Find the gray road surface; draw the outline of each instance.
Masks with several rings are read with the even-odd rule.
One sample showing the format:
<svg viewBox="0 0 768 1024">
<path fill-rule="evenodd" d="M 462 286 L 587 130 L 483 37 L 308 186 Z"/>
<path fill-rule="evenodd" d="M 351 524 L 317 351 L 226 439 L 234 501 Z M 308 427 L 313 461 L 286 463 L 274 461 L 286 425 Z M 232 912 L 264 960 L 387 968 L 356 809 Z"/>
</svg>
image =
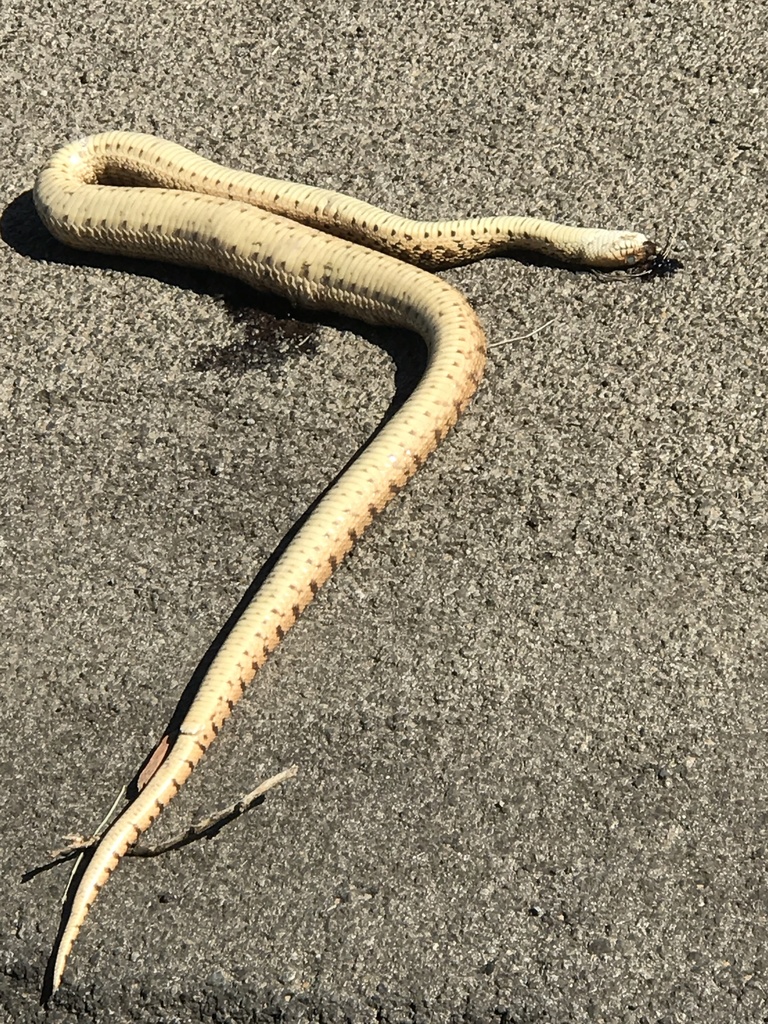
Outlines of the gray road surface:
<svg viewBox="0 0 768 1024">
<path fill-rule="evenodd" d="M 11 0 L 0 15 L 0 163 L 2 554 L 0 1017 L 13 1022 L 472 1022 L 476 1024 L 746 1022 L 766 1020 L 767 823 L 766 524 L 766 27 L 763 5 L 746 3 L 367 0 L 86 4 Z M 41 163 L 62 141 L 115 126 L 155 132 L 236 166 L 341 189 L 397 211 L 426 217 L 521 211 L 575 222 L 637 228 L 670 243 L 684 270 L 668 280 L 617 282 L 501 258 L 445 274 L 476 306 L 493 345 L 486 383 L 461 426 L 364 540 L 265 670 L 156 832 L 164 837 L 295 761 L 299 777 L 217 836 L 151 861 L 126 863 L 103 892 L 75 948 L 64 986 L 46 1013 L 38 1000 L 68 872 L 61 866 L 20 883 L 69 832 L 91 830 L 162 732 L 195 668 L 266 560 L 309 504 L 413 383 L 422 356 L 407 337 L 299 314 L 211 275 L 70 254 L 47 238 L 28 193 Z"/>
</svg>

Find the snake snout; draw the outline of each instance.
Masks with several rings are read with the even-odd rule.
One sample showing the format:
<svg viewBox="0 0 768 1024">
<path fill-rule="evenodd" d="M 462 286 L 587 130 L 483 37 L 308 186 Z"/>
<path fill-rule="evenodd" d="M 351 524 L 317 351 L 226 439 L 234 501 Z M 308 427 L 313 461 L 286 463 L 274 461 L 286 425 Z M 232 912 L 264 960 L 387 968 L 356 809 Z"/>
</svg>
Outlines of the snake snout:
<svg viewBox="0 0 768 1024">
<path fill-rule="evenodd" d="M 659 251 L 657 244 L 653 241 L 649 239 L 646 239 L 642 247 L 641 263 L 651 263 L 655 258 Z"/>
</svg>

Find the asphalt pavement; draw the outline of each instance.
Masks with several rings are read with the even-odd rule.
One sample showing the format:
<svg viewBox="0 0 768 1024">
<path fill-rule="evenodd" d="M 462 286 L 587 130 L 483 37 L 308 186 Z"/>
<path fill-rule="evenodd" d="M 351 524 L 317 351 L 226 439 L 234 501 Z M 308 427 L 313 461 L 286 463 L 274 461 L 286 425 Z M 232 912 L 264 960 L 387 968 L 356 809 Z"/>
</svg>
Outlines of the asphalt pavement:
<svg viewBox="0 0 768 1024">
<path fill-rule="evenodd" d="M 768 918 L 766 588 L 766 238 L 768 13 L 760 4 L 430 0 L 153 4 L 132 0 L 116 5 L 11 0 L 0 15 L 1 495 L 0 969 L 0 1021 L 466 1024 L 727 1024 L 768 1020 L 766 937 Z M 417 379 L 425 357 L 414 337 L 296 310 L 209 273 L 70 252 L 46 235 L 29 193 L 40 166 L 62 142 L 112 127 L 155 133 L 233 166 L 345 191 L 402 214 L 427 218 L 518 212 L 581 224 L 641 230 L 668 248 L 672 273 L 644 280 L 498 258 L 444 273 L 476 307 L 491 344 L 486 381 L 457 429 L 369 532 L 264 669 L 183 791 L 146 838 L 166 838 L 295 762 L 299 774 L 218 833 L 151 860 L 126 861 L 101 894 L 75 946 L 62 988 L 46 1008 L 39 1003 L 69 869 L 48 864 L 68 833 L 91 833 L 159 738 L 211 644 L 291 528 Z"/>
</svg>

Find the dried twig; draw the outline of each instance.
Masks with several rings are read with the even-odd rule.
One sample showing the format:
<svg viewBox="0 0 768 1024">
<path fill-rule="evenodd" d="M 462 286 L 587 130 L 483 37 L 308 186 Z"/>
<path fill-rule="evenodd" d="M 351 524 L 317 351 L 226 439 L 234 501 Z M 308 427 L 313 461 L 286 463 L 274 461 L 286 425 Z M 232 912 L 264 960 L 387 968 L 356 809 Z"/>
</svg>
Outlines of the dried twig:
<svg viewBox="0 0 768 1024">
<path fill-rule="evenodd" d="M 61 901 L 62 906 L 66 903 L 72 884 L 85 852 L 88 848 L 97 844 L 111 822 L 114 818 L 117 807 L 125 795 L 126 791 L 123 787 L 107 814 L 93 836 L 87 838 L 76 834 L 67 835 L 63 838 L 70 840 L 70 846 L 55 852 L 51 856 L 55 859 L 67 859 L 77 850 L 75 862 L 70 873 Z"/>
<path fill-rule="evenodd" d="M 157 856 L 179 846 L 186 845 L 194 840 L 212 832 L 225 823 L 235 819 L 248 811 L 269 790 L 296 776 L 299 771 L 296 764 L 266 780 L 235 803 L 189 826 L 185 831 L 154 847 L 138 846 L 128 850 L 126 855 L 144 857 Z M 94 835 L 87 837 L 77 834 L 66 835 L 69 845 L 51 853 L 52 860 L 67 859 L 77 853 L 77 858 L 72 874 L 76 871 L 83 854 L 90 848 L 98 844 L 112 820 L 117 804 L 124 794 L 124 790 Z"/>
<path fill-rule="evenodd" d="M 488 346 L 490 348 L 497 348 L 530 338 L 556 322 L 556 318 L 554 318 L 525 334 L 516 336 L 505 340 L 493 343 Z"/>
<path fill-rule="evenodd" d="M 223 824 L 240 816 L 246 812 L 270 789 L 296 776 L 299 767 L 295 764 L 265 781 L 234 804 L 217 812 L 210 816 L 195 823 L 168 840 L 153 847 L 136 846 L 127 851 L 128 856 L 154 857 L 191 842 L 215 830 Z"/>
</svg>

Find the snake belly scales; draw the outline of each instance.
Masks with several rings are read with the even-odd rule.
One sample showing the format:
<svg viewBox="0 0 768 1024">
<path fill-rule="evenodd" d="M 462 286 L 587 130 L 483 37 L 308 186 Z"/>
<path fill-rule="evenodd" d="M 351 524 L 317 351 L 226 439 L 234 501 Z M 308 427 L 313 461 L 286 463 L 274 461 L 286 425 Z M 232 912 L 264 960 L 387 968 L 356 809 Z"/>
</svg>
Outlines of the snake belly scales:
<svg viewBox="0 0 768 1024">
<path fill-rule="evenodd" d="M 652 263 L 657 249 L 643 234 L 569 227 L 526 217 L 491 217 L 473 220 L 424 222 L 405 219 L 336 192 L 233 170 L 209 161 L 176 144 L 148 135 L 118 131 L 95 135 L 63 147 L 53 155 L 36 180 L 33 199 L 41 219 L 56 238 L 73 247 L 211 268 L 278 294 L 300 306 L 337 312 L 371 323 L 404 327 L 423 336 L 429 352 L 427 369 L 413 393 L 315 507 L 218 650 L 163 761 L 138 794 L 100 839 L 81 877 L 58 941 L 52 976 L 52 991 L 59 987 L 68 955 L 95 898 L 121 859 L 177 793 L 260 668 L 361 534 L 422 464 L 460 416 L 480 382 L 485 360 L 486 337 L 474 312 L 457 289 L 428 272 L 512 249 L 525 249 L 575 265 L 605 268 L 642 267 Z"/>
</svg>

